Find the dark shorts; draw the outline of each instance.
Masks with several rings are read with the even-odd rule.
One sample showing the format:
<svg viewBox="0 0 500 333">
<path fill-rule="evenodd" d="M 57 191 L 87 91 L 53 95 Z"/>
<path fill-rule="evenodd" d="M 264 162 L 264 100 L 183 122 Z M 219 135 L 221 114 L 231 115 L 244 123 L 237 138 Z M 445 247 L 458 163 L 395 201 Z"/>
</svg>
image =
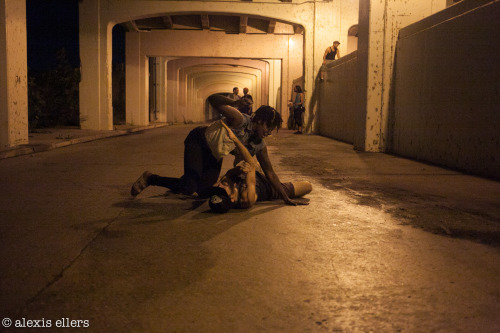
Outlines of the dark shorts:
<svg viewBox="0 0 500 333">
<path fill-rule="evenodd" d="M 302 107 L 294 107 L 293 111 L 294 113 L 294 119 L 295 123 L 299 126 L 302 126 L 303 122 L 303 118 L 304 110 Z"/>
<path fill-rule="evenodd" d="M 220 174 L 222 164 L 222 160 L 218 161 L 213 155 L 206 141 L 205 137 L 206 125 L 192 130 L 187 137 L 184 143 L 185 147 L 184 156 L 184 165 L 183 186 L 182 193 L 189 193 L 197 192 L 199 195 L 206 190 L 210 188 L 216 183 Z"/>
<path fill-rule="evenodd" d="M 282 199 L 280 193 L 274 189 L 274 188 L 264 175 L 259 172 L 256 172 L 256 185 L 257 201 L 267 201 L 278 200 Z M 294 193 L 294 188 L 292 183 L 288 182 L 286 183 L 281 183 L 283 188 L 289 197 L 293 197 L 295 192 Z"/>
</svg>

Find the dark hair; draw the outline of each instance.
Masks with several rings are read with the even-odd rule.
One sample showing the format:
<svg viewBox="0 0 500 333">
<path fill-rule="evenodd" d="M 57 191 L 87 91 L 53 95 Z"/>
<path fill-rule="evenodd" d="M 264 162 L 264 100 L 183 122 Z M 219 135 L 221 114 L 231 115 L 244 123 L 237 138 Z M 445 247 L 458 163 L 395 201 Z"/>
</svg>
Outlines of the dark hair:
<svg viewBox="0 0 500 333">
<path fill-rule="evenodd" d="M 303 92 L 301 86 L 300 85 L 296 85 L 295 88 L 298 93 L 302 93 Z"/>
<path fill-rule="evenodd" d="M 209 190 L 210 194 L 209 201 L 209 205 L 212 211 L 216 213 L 226 213 L 231 207 L 231 201 L 225 189 L 218 187 L 213 187 Z"/>
<path fill-rule="evenodd" d="M 264 122 L 267 126 L 269 128 L 280 128 L 283 121 L 281 115 L 273 108 L 269 106 L 263 105 L 254 112 L 254 115 L 252 121 L 255 122 Z"/>
<path fill-rule="evenodd" d="M 233 89 L 233 93 L 235 90 L 239 90 L 239 88 L 238 87 L 234 87 Z"/>
</svg>

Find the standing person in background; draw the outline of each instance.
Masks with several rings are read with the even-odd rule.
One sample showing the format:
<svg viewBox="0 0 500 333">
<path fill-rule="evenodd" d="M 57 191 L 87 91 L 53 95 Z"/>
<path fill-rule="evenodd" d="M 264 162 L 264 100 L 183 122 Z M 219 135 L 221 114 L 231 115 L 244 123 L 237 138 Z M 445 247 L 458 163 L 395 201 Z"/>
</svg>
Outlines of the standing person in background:
<svg viewBox="0 0 500 333">
<path fill-rule="evenodd" d="M 295 123 L 297 126 L 297 132 L 293 133 L 295 134 L 302 134 L 303 124 L 303 117 L 305 110 L 305 98 L 304 93 L 299 85 L 296 85 L 294 89 L 295 97 L 295 99 L 292 105 L 293 109 L 293 114 Z"/>
<path fill-rule="evenodd" d="M 229 99 L 230 98 L 234 100 L 238 100 L 241 99 L 241 96 L 239 96 L 239 89 L 238 87 L 234 87 L 233 90 L 232 94 L 229 95 Z"/>
<path fill-rule="evenodd" d="M 324 71 L 325 73 L 324 66 L 327 64 L 335 60 L 340 58 L 340 52 L 338 46 L 339 48 L 340 42 L 338 41 L 334 41 L 332 46 L 328 47 L 325 51 L 323 58 L 323 62 L 322 67 L 320 71 L 320 80 L 324 80 Z"/>
<path fill-rule="evenodd" d="M 244 104 L 240 107 L 237 109 L 241 112 L 245 114 L 251 115 L 252 113 L 253 98 L 252 97 L 249 93 L 248 95 L 249 89 L 245 87 L 243 90 L 244 94 L 242 98 L 243 99 L 245 100 L 246 104 Z"/>
</svg>

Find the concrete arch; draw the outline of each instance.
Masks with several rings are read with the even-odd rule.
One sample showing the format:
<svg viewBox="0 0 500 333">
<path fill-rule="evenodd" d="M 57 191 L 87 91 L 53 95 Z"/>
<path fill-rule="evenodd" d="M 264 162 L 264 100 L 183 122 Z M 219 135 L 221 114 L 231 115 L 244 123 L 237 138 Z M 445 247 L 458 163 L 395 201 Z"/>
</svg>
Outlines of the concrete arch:
<svg viewBox="0 0 500 333">
<path fill-rule="evenodd" d="M 219 91 L 231 92 L 233 86 L 238 86 L 242 88 L 247 85 L 251 90 L 256 92 L 256 96 L 259 102 L 261 101 L 262 70 L 244 66 L 240 66 L 235 69 L 232 65 L 218 64 L 194 64 L 189 66 L 179 68 L 176 72 L 177 76 L 177 80 L 171 83 L 175 86 L 170 91 L 169 95 L 172 102 L 170 105 L 171 111 L 174 115 L 173 122 L 183 119 L 196 122 L 204 121 L 202 116 L 204 112 L 204 101 L 209 95 L 202 92 L 205 86 L 217 84 Z M 172 91 L 178 92 L 172 95 Z"/>
<path fill-rule="evenodd" d="M 297 26 L 299 31 L 303 31 L 304 28 L 301 22 L 296 21 L 298 20 L 293 20 L 277 17 L 275 16 L 273 11 L 273 15 L 251 14 L 244 12 L 233 11 L 221 12 L 215 12 L 211 10 L 206 11 L 179 11 L 157 12 L 151 13 L 147 15 L 142 15 L 140 16 L 133 14 L 130 16 L 125 18 L 121 18 L 120 21 L 114 22 L 114 24 L 121 24 L 125 23 L 129 21 L 133 21 L 150 18 L 170 16 L 185 15 L 200 15 L 223 16 L 243 16 L 251 19 L 270 20 L 286 24 Z"/>
<path fill-rule="evenodd" d="M 205 14 L 223 16 L 244 16 L 249 18 L 264 19 L 271 19 L 283 23 L 300 26 L 304 28 L 307 21 L 295 12 L 295 10 L 298 4 L 290 5 L 288 10 L 271 10 L 267 11 L 257 8 L 261 6 L 247 6 L 243 3 L 233 3 L 229 6 L 214 6 L 213 2 L 209 7 L 204 3 L 193 3 L 185 4 L 177 2 L 173 7 L 171 3 L 166 6 L 159 4 L 153 8 L 149 7 L 140 6 L 140 8 L 135 8 L 129 12 L 109 12 L 109 21 L 115 24 L 121 24 L 130 21 L 156 17 L 180 15 L 200 15 Z M 268 4 L 263 5 L 272 9 L 278 5 L 287 5 L 285 4 Z M 266 13 L 273 13 L 270 15 L 263 15 L 264 11 Z M 306 3 L 300 5 L 305 6 L 311 5 Z"/>
<path fill-rule="evenodd" d="M 195 79 L 200 76 L 208 77 L 210 82 L 223 82 L 219 85 L 218 92 L 231 92 L 233 87 L 246 85 L 247 81 L 238 80 L 238 75 L 234 75 L 229 79 L 226 73 L 233 72 L 236 67 L 240 68 L 239 72 L 250 73 L 259 77 L 259 84 L 249 87 L 254 95 L 261 96 L 266 96 L 268 90 L 269 84 L 268 80 L 261 80 L 260 77 L 269 77 L 269 66 L 268 61 L 245 59 L 219 58 L 204 58 L 187 57 L 183 58 L 162 58 L 164 73 L 165 77 L 160 84 L 160 95 L 156 98 L 161 101 L 159 121 L 177 122 L 188 121 L 195 121 L 186 117 L 186 113 L 190 113 L 196 115 L 197 122 L 203 113 L 203 101 L 191 102 L 189 99 L 198 100 L 200 92 L 200 81 Z M 188 84 L 192 84 L 189 89 Z"/>
<path fill-rule="evenodd" d="M 134 87 L 127 86 L 127 109 L 133 109 L 133 116 L 126 119 L 129 124 L 143 125 L 149 122 L 146 104 L 149 89 L 147 81 L 147 56 L 170 57 L 194 57 L 192 56 L 268 59 L 279 61 L 283 88 L 277 87 L 281 94 L 272 100 L 278 102 L 277 109 L 286 110 L 286 101 L 290 99 L 289 88 L 295 78 L 303 77 L 307 100 L 313 100 L 315 77 L 321 65 L 324 47 L 331 42 L 331 36 L 339 35 L 344 21 L 353 21 L 358 13 L 358 0 L 344 0 L 337 2 L 255 2 L 172 1 L 111 0 L 87 0 L 80 3 L 80 45 L 82 64 L 82 78 L 80 93 L 80 109 L 82 113 L 81 128 L 104 129 L 112 129 L 111 66 L 111 32 L 114 25 L 131 19 L 178 13 L 212 13 L 220 15 L 242 15 L 259 18 L 266 18 L 301 26 L 303 35 L 226 34 L 209 31 L 153 31 L 146 33 L 127 33 L 126 43 L 127 61 L 126 81 L 140 82 Z M 197 53 L 189 52 L 189 47 L 204 42 L 212 46 Z M 164 43 L 155 43 L 153 38 L 168 39 L 170 49 L 166 51 Z M 177 40 L 191 39 L 191 45 L 177 45 Z M 245 42 L 254 43 L 251 48 Z M 307 109 L 312 112 L 316 105 Z M 130 93 L 134 96 L 132 101 L 129 97 Z M 295 46 L 291 46 L 290 39 Z"/>
<path fill-rule="evenodd" d="M 352 26 L 348 29 L 347 44 L 347 54 L 356 51 L 358 47 L 358 26 L 357 24 Z"/>
<path fill-rule="evenodd" d="M 149 33 L 127 33 L 127 68 L 132 68 L 132 71 L 127 71 L 127 115 L 127 122 L 135 124 L 148 124 L 146 102 L 149 96 L 144 92 L 148 91 L 146 81 L 140 87 L 140 82 L 145 80 L 146 72 L 144 65 L 148 56 L 154 56 L 165 57 L 169 59 L 167 66 L 167 96 L 175 96 L 180 95 L 188 88 L 183 87 L 181 82 L 173 83 L 182 79 L 179 67 L 187 67 L 187 63 L 198 64 L 206 64 L 213 63 L 235 65 L 226 67 L 234 71 L 241 66 L 258 68 L 264 73 L 269 73 L 269 61 L 278 60 L 281 68 L 272 68 L 280 75 L 279 80 L 284 80 L 284 84 L 289 85 L 288 81 L 301 75 L 303 71 L 303 63 L 302 36 L 262 35 L 228 35 L 215 32 L 171 31 L 153 31 Z M 184 104 L 179 110 L 174 110 L 179 103 L 172 104 L 168 100 L 165 114 L 166 121 L 177 121 L 186 117 Z M 254 96 L 263 96 L 262 102 L 269 103 L 269 85 L 266 80 L 260 87 L 259 92 L 253 91 Z M 291 99 L 286 96 L 278 99 L 280 105 L 273 105 L 279 110 L 286 110 L 286 100 Z M 136 95 L 131 97 L 128 93 L 135 91 Z M 197 107 L 201 113 L 202 107 L 199 103 Z M 198 47 L 194 50 L 190 47 L 194 44 Z M 273 81 L 273 89 L 277 89 L 275 81 Z M 204 59 L 195 57 L 204 54 Z M 296 41 L 291 46 L 290 40 Z M 287 90 L 281 90 L 287 95 Z"/>
<path fill-rule="evenodd" d="M 199 116 L 204 110 L 205 101 L 212 93 L 212 91 L 206 92 L 206 86 L 212 86 L 212 82 L 216 83 L 220 81 L 220 78 L 215 75 L 208 73 L 208 75 L 195 75 L 191 78 L 188 79 L 193 83 L 192 96 L 189 100 L 191 103 L 190 107 L 193 112 L 195 112 L 199 119 L 202 121 L 206 120 Z M 253 73 L 239 73 L 235 74 L 237 83 L 236 82 L 235 86 L 247 86 L 251 88 L 255 86 L 257 91 L 260 84 L 260 73 L 255 74 Z M 260 95 L 259 98 L 260 101 Z"/>
</svg>

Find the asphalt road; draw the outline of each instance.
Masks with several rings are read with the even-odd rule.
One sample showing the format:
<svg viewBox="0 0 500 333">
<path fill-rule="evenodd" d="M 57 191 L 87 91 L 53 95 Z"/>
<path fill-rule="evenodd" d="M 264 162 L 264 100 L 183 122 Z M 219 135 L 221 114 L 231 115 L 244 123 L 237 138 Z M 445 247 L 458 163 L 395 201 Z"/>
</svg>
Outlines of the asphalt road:
<svg viewBox="0 0 500 333">
<path fill-rule="evenodd" d="M 163 175 L 178 176 L 182 174 L 183 140 L 193 125 L 167 127 L 65 147 L 41 153 L 0 160 L 0 318 L 3 326 L 12 325 L 7 331 L 25 331 L 22 325 L 51 326 L 56 331 L 83 330 L 97 332 L 500 332 L 500 183 L 389 155 L 355 152 L 350 145 L 314 135 L 293 135 L 291 131 L 281 131 L 268 139 L 270 153 L 275 169 L 282 180 L 309 180 L 314 184 L 309 206 L 288 207 L 279 202 L 260 203 L 249 210 L 235 210 L 223 215 L 210 214 L 207 203 L 192 197 L 173 194 L 160 188 L 148 188 L 134 200 L 129 195 L 130 185 L 145 169 Z M 227 158 L 223 169 L 229 168 L 232 162 Z"/>
</svg>

